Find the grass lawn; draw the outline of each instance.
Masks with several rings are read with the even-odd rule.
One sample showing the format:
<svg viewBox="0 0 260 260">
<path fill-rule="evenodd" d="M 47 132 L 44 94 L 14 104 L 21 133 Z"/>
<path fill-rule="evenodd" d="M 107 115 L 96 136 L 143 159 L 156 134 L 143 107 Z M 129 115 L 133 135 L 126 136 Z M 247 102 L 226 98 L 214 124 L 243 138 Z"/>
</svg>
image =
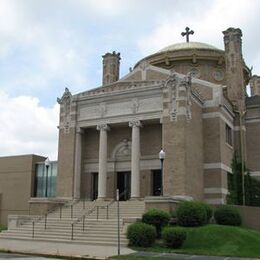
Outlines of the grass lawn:
<svg viewBox="0 0 260 260">
<path fill-rule="evenodd" d="M 207 225 L 202 227 L 192 228 L 186 228 L 187 232 L 187 239 L 181 249 L 173 249 L 165 248 L 159 245 L 158 244 L 150 248 L 132 248 L 135 250 L 144 251 L 167 252 L 171 252 L 187 254 L 203 255 L 228 256 L 253 257 L 260 257 L 260 231 L 253 230 L 239 227 L 228 226 L 214 225 Z"/>
</svg>

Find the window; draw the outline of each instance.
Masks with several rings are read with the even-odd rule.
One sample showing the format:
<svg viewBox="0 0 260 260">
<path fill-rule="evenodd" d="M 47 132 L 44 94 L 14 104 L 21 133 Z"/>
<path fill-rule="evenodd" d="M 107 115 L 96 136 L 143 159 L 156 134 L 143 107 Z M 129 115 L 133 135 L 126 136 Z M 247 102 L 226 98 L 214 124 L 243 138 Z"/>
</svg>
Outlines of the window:
<svg viewBox="0 0 260 260">
<path fill-rule="evenodd" d="M 226 132 L 225 130 L 226 134 L 226 143 L 232 146 L 232 142 L 233 144 L 232 139 L 232 130 L 229 125 L 226 124 Z"/>
<path fill-rule="evenodd" d="M 57 169 L 57 162 L 55 161 L 56 162 L 51 162 L 47 174 L 47 169 L 45 166 L 44 162 L 42 163 L 37 163 L 36 166 L 35 185 L 35 189 L 34 196 L 37 197 L 55 197 L 56 195 L 56 189 Z"/>
</svg>

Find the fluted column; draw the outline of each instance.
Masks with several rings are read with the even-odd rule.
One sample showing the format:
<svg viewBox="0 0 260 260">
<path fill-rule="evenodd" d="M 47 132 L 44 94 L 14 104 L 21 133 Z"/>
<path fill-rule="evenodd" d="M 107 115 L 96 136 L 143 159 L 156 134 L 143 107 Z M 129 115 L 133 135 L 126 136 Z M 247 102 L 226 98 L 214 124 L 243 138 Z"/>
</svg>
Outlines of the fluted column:
<svg viewBox="0 0 260 260">
<path fill-rule="evenodd" d="M 82 156 L 82 137 L 83 131 L 80 127 L 76 132 L 75 157 L 74 177 L 74 190 L 73 195 L 74 199 L 79 199 L 80 197 L 81 178 L 81 174 Z"/>
<path fill-rule="evenodd" d="M 97 130 L 101 131 L 100 132 L 99 147 L 99 163 L 98 182 L 98 199 L 102 199 L 106 198 L 107 194 L 106 192 L 107 180 L 107 131 L 110 129 L 108 125 L 106 124 L 102 124 L 97 126 Z"/>
<path fill-rule="evenodd" d="M 134 121 L 129 122 L 129 126 L 132 127 L 132 141 L 131 160 L 131 198 L 139 198 L 140 196 L 140 127 L 142 126 L 141 122 L 137 120 L 132 120 Z"/>
</svg>

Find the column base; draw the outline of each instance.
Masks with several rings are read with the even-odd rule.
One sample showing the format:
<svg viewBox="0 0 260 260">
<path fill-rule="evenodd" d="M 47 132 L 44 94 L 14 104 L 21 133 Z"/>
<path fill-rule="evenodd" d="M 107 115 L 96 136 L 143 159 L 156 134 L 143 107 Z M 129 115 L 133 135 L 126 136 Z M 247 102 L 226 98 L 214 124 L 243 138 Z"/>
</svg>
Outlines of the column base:
<svg viewBox="0 0 260 260">
<path fill-rule="evenodd" d="M 110 201 L 113 199 L 104 197 L 100 197 L 95 200 L 97 201 Z"/>
<path fill-rule="evenodd" d="M 141 197 L 132 197 L 128 200 L 133 201 L 138 201 L 142 200 Z"/>
</svg>

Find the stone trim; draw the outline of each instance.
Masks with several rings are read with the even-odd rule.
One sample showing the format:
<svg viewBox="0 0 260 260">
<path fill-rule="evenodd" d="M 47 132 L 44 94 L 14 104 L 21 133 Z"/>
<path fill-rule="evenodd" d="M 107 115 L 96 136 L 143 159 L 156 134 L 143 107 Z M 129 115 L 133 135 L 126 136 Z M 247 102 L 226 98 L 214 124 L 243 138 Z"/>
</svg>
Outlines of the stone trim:
<svg viewBox="0 0 260 260">
<path fill-rule="evenodd" d="M 232 169 L 228 166 L 220 162 L 216 163 L 204 163 L 204 169 L 221 169 L 227 171 L 225 172 L 229 172 L 232 173 Z"/>
<path fill-rule="evenodd" d="M 227 190 L 229 189 L 223 188 L 213 187 L 211 188 L 204 188 L 204 194 L 222 194 L 227 195 L 229 191 Z"/>
<path fill-rule="evenodd" d="M 108 172 L 125 171 L 131 171 L 131 159 L 130 157 L 123 161 L 109 161 L 108 159 L 107 166 L 107 170 Z M 140 170 L 153 170 L 160 169 L 160 163 L 159 159 L 141 159 L 140 162 Z M 98 170 L 98 163 L 97 161 L 95 162 L 84 162 L 84 173 L 95 172 L 99 171 Z"/>
<path fill-rule="evenodd" d="M 233 130 L 236 131 L 240 131 L 240 126 L 235 126 Z M 242 129 L 244 131 L 246 131 L 246 128 L 243 124 Z"/>
<path fill-rule="evenodd" d="M 254 177 L 260 177 L 260 171 L 253 171 L 252 173 L 251 171 L 251 176 Z"/>
<path fill-rule="evenodd" d="M 228 121 L 228 120 L 222 113 L 218 112 L 211 112 L 207 113 L 203 113 L 202 116 L 203 119 L 213 118 L 217 118 L 218 117 L 222 119 L 225 123 L 229 125 L 229 126 L 232 130 L 234 129 L 233 122 Z"/>
<path fill-rule="evenodd" d="M 260 117 L 253 117 L 249 118 L 245 118 L 247 119 L 245 120 L 247 124 L 252 123 L 260 123 Z"/>
<path fill-rule="evenodd" d="M 204 199 L 204 201 L 210 204 L 216 205 L 221 204 L 225 204 L 225 199 L 221 198 L 217 198 L 215 199 Z"/>
</svg>

